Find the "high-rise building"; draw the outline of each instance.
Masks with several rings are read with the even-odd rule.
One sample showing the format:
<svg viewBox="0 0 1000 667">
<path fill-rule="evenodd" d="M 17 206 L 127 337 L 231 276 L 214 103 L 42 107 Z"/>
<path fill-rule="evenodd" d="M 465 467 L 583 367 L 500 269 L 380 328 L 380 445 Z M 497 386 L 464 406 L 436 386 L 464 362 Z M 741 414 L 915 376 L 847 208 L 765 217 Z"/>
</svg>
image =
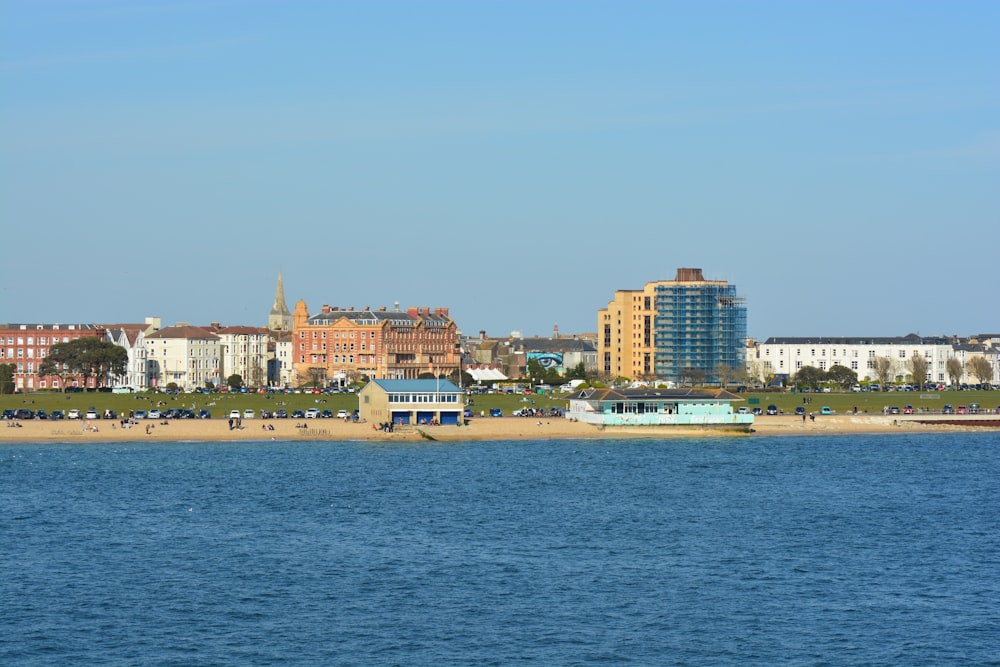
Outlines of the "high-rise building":
<svg viewBox="0 0 1000 667">
<path fill-rule="evenodd" d="M 746 309 L 743 298 L 737 295 L 735 286 L 724 281 L 704 280 L 701 268 L 680 268 L 674 280 L 647 283 L 642 290 L 619 290 L 606 309 L 598 311 L 598 364 L 600 373 L 610 379 L 627 378 L 634 381 L 669 382 L 680 384 L 714 384 L 735 379 L 744 370 L 746 350 Z"/>
</svg>

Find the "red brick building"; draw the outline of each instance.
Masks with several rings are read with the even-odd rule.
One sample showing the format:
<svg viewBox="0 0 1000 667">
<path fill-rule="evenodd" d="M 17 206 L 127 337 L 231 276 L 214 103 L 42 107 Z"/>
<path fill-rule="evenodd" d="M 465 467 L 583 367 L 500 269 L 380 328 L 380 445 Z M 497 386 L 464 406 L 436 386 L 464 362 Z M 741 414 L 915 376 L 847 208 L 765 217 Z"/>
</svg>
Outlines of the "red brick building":
<svg viewBox="0 0 1000 667">
<path fill-rule="evenodd" d="M 310 316 L 305 301 L 298 301 L 293 314 L 292 357 L 298 384 L 347 384 L 360 381 L 364 377 L 371 379 L 417 379 L 422 372 L 448 376 L 460 369 L 457 326 L 449 316 L 447 308 L 410 308 L 406 311 L 385 308 L 356 310 L 323 306 L 320 313 Z"/>
<path fill-rule="evenodd" d="M 90 324 L 2 324 L 0 330 L 0 363 L 15 365 L 14 376 L 14 389 L 27 392 L 43 389 L 64 389 L 58 376 L 39 376 L 37 370 L 47 356 L 52 345 L 86 337 L 94 337 L 103 340 L 107 340 L 107 330 L 103 327 Z M 67 386 L 83 386 L 81 377 L 68 377 L 64 379 Z M 88 378 L 87 387 L 96 387 L 96 378 Z"/>
</svg>

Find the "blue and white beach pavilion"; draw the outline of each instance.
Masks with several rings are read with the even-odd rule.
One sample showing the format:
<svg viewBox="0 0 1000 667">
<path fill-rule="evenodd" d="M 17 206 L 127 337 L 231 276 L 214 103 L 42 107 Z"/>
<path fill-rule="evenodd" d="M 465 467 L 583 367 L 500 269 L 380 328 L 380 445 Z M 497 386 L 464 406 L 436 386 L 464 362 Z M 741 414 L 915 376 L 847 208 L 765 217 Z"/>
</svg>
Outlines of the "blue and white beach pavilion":
<svg viewBox="0 0 1000 667">
<path fill-rule="evenodd" d="M 568 408 L 565 414 L 566 418 L 602 426 L 718 426 L 748 428 L 754 423 L 754 415 L 734 412 L 732 403 L 744 400 L 738 396 L 725 390 L 707 389 L 661 389 L 649 388 L 627 389 L 605 389 L 587 388 L 567 396 Z"/>
<path fill-rule="evenodd" d="M 465 406 L 465 392 L 447 379 L 375 379 L 359 391 L 359 417 L 371 423 L 391 423 L 395 425 L 429 425 L 433 423 L 445 425 L 457 425 L 462 423 Z"/>
</svg>

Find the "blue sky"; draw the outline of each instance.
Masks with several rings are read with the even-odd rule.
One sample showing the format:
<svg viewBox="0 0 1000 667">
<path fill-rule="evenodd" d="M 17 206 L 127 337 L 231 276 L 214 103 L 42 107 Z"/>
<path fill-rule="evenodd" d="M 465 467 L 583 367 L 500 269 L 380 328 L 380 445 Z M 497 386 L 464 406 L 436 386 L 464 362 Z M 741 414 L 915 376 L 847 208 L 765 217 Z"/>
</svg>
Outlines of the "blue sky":
<svg viewBox="0 0 1000 667">
<path fill-rule="evenodd" d="M 303 298 L 314 313 L 322 306 L 446 306 L 465 333 L 548 335 L 556 323 L 562 332 L 596 331 L 596 314 L 619 289 L 637 289 L 687 266 L 735 284 L 747 301 L 751 337 L 1000 333 L 996 304 L 1000 199 L 1000 2 L 545 2 L 319 2 L 152 0 L 0 1 L 0 211 L 6 243 L 0 270 L 1 322 L 124 322 L 160 315 L 165 322 L 265 325 L 280 270 L 290 305 Z"/>
</svg>

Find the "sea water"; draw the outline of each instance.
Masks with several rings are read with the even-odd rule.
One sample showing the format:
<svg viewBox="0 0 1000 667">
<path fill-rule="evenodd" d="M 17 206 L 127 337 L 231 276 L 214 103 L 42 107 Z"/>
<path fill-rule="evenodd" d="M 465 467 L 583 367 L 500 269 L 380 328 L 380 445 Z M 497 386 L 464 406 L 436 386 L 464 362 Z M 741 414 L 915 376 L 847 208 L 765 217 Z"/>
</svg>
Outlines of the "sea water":
<svg viewBox="0 0 1000 667">
<path fill-rule="evenodd" d="M 317 442 L 22 444 L 0 446 L 0 665 L 979 665 L 1000 663 L 1000 436 L 983 434 L 694 439 L 425 443 Z"/>
</svg>

